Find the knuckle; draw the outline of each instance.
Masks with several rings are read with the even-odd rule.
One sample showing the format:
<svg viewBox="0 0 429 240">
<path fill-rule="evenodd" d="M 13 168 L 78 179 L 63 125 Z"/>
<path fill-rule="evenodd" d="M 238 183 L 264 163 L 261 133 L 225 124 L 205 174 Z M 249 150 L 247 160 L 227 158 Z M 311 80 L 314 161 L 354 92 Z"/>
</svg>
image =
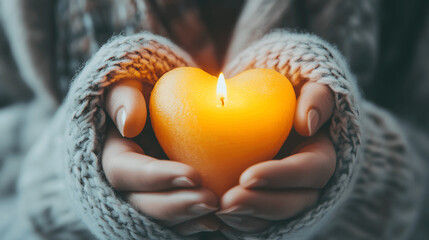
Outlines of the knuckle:
<svg viewBox="0 0 429 240">
<path fill-rule="evenodd" d="M 334 97 L 333 93 L 329 87 L 325 85 L 323 85 L 323 87 L 321 89 L 321 94 L 325 97 L 321 99 L 325 100 L 324 101 L 324 106 L 326 106 L 326 111 L 332 111 L 332 110 L 334 106 Z"/>
<path fill-rule="evenodd" d="M 159 166 L 155 160 L 150 160 L 146 162 L 143 165 L 141 170 L 142 174 L 141 176 L 144 177 L 149 176 L 157 172 L 157 170 L 159 167 Z"/>
<path fill-rule="evenodd" d="M 327 185 L 334 173 L 336 168 L 336 163 L 335 158 L 333 159 L 330 157 L 328 156 L 327 155 L 325 160 L 321 162 L 320 166 L 318 168 L 320 172 L 320 176 L 319 180 L 316 184 L 316 187 L 320 189 L 325 187 Z"/>
<path fill-rule="evenodd" d="M 135 199 L 131 204 L 144 214 L 154 219 L 161 221 L 166 225 L 173 225 L 177 222 L 178 218 L 177 209 L 174 204 L 154 204 L 154 202 L 146 201 L 139 201 Z"/>
<path fill-rule="evenodd" d="M 167 207 L 163 208 L 163 211 L 161 211 L 158 217 L 158 219 L 169 221 L 174 221 L 178 220 L 180 215 L 177 213 L 181 211 L 180 210 L 175 208 L 170 207 Z"/>
<path fill-rule="evenodd" d="M 321 176 L 314 185 L 315 188 L 317 189 L 321 189 L 325 187 L 328 183 L 331 177 L 331 174 L 324 174 L 326 173 L 322 174 Z"/>
<path fill-rule="evenodd" d="M 317 189 L 321 189 L 325 187 L 327 184 L 329 180 L 329 178 L 326 178 L 322 179 L 323 180 L 317 182 L 315 185 L 315 186 Z"/>
<path fill-rule="evenodd" d="M 247 192 L 246 192 L 240 187 L 236 187 L 228 191 L 222 196 L 221 200 L 221 204 L 222 208 L 226 208 L 234 205 L 238 205 L 244 202 L 248 202 L 246 200 L 252 201 L 255 198 L 249 198 Z"/>
<path fill-rule="evenodd" d="M 317 201 L 319 196 L 320 191 L 311 191 L 306 194 L 307 196 L 306 207 L 310 207 L 314 205 Z"/>
<path fill-rule="evenodd" d="M 328 98 L 333 100 L 333 93 L 329 86 L 324 84 L 315 82 L 312 82 L 307 85 L 306 84 L 306 88 L 311 89 L 316 92 L 317 92 L 322 95 L 324 95 Z"/>
<path fill-rule="evenodd" d="M 200 190 L 202 190 L 201 193 L 196 195 L 196 202 L 208 203 L 212 203 L 214 204 L 216 202 L 216 198 L 215 194 L 211 191 L 207 189 L 203 188 Z"/>
<path fill-rule="evenodd" d="M 122 177 L 122 172 L 119 170 L 115 168 L 109 168 L 109 169 L 106 173 L 105 171 L 106 178 L 108 182 L 111 186 L 113 188 L 117 190 L 121 190 L 121 184 L 120 184 Z"/>
<path fill-rule="evenodd" d="M 310 83 L 304 86 L 306 91 L 308 95 L 306 96 L 314 98 L 313 99 L 312 104 L 314 104 L 321 107 L 320 111 L 322 111 L 322 115 L 330 113 L 333 109 L 334 105 L 334 95 L 331 89 L 326 85 L 319 83 Z"/>
<path fill-rule="evenodd" d="M 185 164 L 181 164 L 180 167 L 182 169 L 183 173 L 182 173 L 184 176 L 191 177 L 196 174 L 196 171 L 191 167 Z"/>
<path fill-rule="evenodd" d="M 120 184 L 119 183 L 122 176 L 122 174 L 118 167 L 115 167 L 116 163 L 115 163 L 114 159 L 109 159 L 109 157 L 102 158 L 104 159 L 106 158 L 110 160 L 103 161 L 103 170 L 105 175 L 108 182 L 114 189 L 118 189 L 120 186 Z"/>
</svg>

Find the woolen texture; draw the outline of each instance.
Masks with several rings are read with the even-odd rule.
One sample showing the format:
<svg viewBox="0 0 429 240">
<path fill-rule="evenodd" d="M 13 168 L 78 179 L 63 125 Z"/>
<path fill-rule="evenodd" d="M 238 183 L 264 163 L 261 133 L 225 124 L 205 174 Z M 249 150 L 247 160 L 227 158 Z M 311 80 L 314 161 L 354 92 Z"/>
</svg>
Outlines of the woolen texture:
<svg viewBox="0 0 429 240">
<path fill-rule="evenodd" d="M 77 77 L 71 87 L 68 97 L 68 119 L 69 123 L 67 129 L 69 159 L 67 168 L 72 194 L 76 199 L 76 207 L 82 211 L 85 221 L 95 235 L 102 239 L 165 239 L 178 238 L 174 233 L 160 226 L 138 212 L 116 195 L 105 179 L 101 165 L 101 155 L 105 134 L 106 116 L 104 110 L 104 101 L 103 94 L 106 87 L 113 83 L 122 79 L 133 78 L 153 85 L 163 74 L 176 67 L 188 66 L 193 62 L 190 58 L 166 39 L 147 33 L 142 33 L 133 36 L 125 37 L 117 37 L 102 47 L 88 63 L 84 69 Z"/>
<path fill-rule="evenodd" d="M 404 217 L 393 218 L 387 226 L 383 224 L 373 233 L 370 228 L 359 229 L 359 222 L 355 222 L 348 216 L 357 209 L 362 210 L 353 214 L 361 214 L 364 220 L 372 216 L 365 216 L 368 207 L 365 201 L 351 201 L 355 191 L 366 191 L 375 195 L 365 200 L 378 204 L 377 191 L 397 192 L 398 204 L 404 200 L 403 196 L 418 196 L 418 194 L 401 195 L 401 191 L 417 191 L 419 187 L 417 180 L 411 175 L 414 164 L 405 162 L 406 152 L 405 141 L 400 133 L 382 132 L 391 136 L 385 137 L 373 133 L 366 143 L 365 153 L 361 153 L 360 146 L 361 140 L 360 97 L 354 80 L 340 54 L 326 42 L 314 36 L 284 32 L 276 32 L 270 34 L 247 49 L 226 67 L 226 74 L 231 76 L 251 68 L 272 68 L 287 76 L 296 88 L 305 81 L 315 81 L 329 86 L 335 95 L 335 108 L 329 130 L 337 153 L 337 167 L 334 175 L 324 192 L 317 206 L 294 220 L 279 222 L 267 230 L 256 234 L 243 234 L 239 232 L 228 232 L 229 238 L 238 239 L 248 237 L 263 239 L 299 238 L 317 236 L 317 229 L 333 229 L 331 235 L 339 225 L 357 224 L 350 228 L 342 227 L 343 235 L 352 237 L 357 233 L 369 237 L 390 239 L 394 236 L 399 237 L 409 234 L 410 229 L 405 227 L 397 228 L 391 226 L 400 225 Z M 173 233 L 140 214 L 115 194 L 108 184 L 103 175 L 100 163 L 101 142 L 104 136 L 105 115 L 103 109 L 103 89 L 115 81 L 132 76 L 152 84 L 167 70 L 177 66 L 185 66 L 186 62 L 179 57 L 169 48 L 173 45 L 163 40 L 167 45 L 157 42 L 151 34 L 140 34 L 135 36 L 117 38 L 106 45 L 95 55 L 75 81 L 70 91 L 69 100 L 74 102 L 69 107 L 70 124 L 68 124 L 70 160 L 69 164 L 70 182 L 75 183 L 74 192 L 77 201 L 92 232 L 101 238 L 118 239 L 128 238 L 137 239 L 166 239 L 176 237 Z M 367 157 L 366 162 L 378 162 L 379 166 L 377 177 L 380 182 L 373 190 L 366 184 L 359 186 L 359 181 L 363 182 L 374 177 L 368 169 L 361 169 L 360 164 L 363 160 L 357 157 Z M 403 208 L 386 208 L 382 205 L 376 208 L 380 211 L 390 210 L 395 215 Z M 382 151 L 382 160 L 393 158 L 385 163 L 376 159 L 381 157 L 372 151 Z M 399 188 L 398 185 L 415 184 L 413 190 Z M 414 213 L 419 203 L 417 199 L 404 198 L 408 201 L 414 201 Z M 356 183 L 352 179 L 358 171 L 362 173 Z M 381 128 L 367 123 L 372 132 Z M 389 167 L 389 161 L 395 166 L 400 162 L 403 168 Z M 371 111 L 371 117 L 384 119 Z M 392 181 L 385 184 L 383 178 Z M 147 68 L 149 75 L 144 76 Z M 346 214 L 344 208 L 351 212 Z M 147 56 L 148 49 L 152 54 Z M 350 204 L 356 206 L 346 208 Z M 143 61 L 147 64 L 138 64 Z M 386 144 L 387 149 L 382 148 Z M 140 54 L 135 53 L 136 49 Z"/>
<path fill-rule="evenodd" d="M 21 0 L 13 1 L 0 0 L 0 44 L 2 48 L 0 60 L 6 67 L 0 68 L 0 93 L 6 93 L 0 99 L 0 130 L 0 239 L 185 239 L 140 213 L 121 197 L 106 181 L 101 164 L 107 117 L 104 111 L 104 93 L 111 84 L 129 78 L 153 85 L 167 71 L 180 66 L 214 67 L 209 58 L 215 59 L 212 40 L 192 1 L 180 0 L 165 1 L 129 0 L 124 1 L 106 0 L 54 1 L 44 0 L 43 4 Z M 222 70 L 229 77 L 251 68 L 270 68 L 284 74 L 298 90 L 305 82 L 312 81 L 327 85 L 334 92 L 335 108 L 328 128 L 337 154 L 336 170 L 316 205 L 292 219 L 276 222 L 268 229 L 258 233 L 248 234 L 232 230 L 223 233 L 232 239 L 422 239 L 427 238 L 428 198 L 428 132 L 407 120 L 405 115 L 394 115 L 365 100 L 358 88 L 393 91 L 388 87 L 401 85 L 379 77 L 384 72 L 373 74 L 378 69 L 388 69 L 383 65 L 375 68 L 381 49 L 377 35 L 380 26 L 376 17 L 382 5 L 380 1 L 276 1 L 262 0 L 245 2 L 232 35 Z M 411 95 L 416 88 L 416 97 L 410 100 L 425 106 L 425 82 L 429 79 L 425 70 L 421 70 L 426 56 L 420 52 L 410 69 L 416 77 L 403 80 Z M 428 35 L 426 29 L 416 47 L 424 52 L 427 47 L 424 40 Z M 61 101 L 61 92 L 68 95 Z M 406 68 L 405 59 L 399 66 Z M 209 60 L 200 61 L 203 55 Z"/>
</svg>

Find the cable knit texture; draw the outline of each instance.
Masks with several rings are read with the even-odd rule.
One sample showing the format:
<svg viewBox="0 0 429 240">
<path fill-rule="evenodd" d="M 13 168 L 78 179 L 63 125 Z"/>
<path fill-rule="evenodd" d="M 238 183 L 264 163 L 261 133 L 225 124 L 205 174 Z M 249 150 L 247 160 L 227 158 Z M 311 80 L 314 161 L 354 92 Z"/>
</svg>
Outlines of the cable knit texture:
<svg viewBox="0 0 429 240">
<path fill-rule="evenodd" d="M 413 222 L 413 218 L 394 217 L 390 224 L 384 225 L 385 221 L 375 230 L 370 226 L 380 224 L 380 218 L 387 217 L 382 211 L 387 210 L 392 218 L 402 211 L 392 208 L 398 206 L 413 208 L 407 209 L 401 208 L 404 213 L 416 212 L 418 208 L 407 205 L 404 196 L 420 196 L 413 191 L 420 189 L 418 175 L 412 178 L 413 164 L 405 164 L 406 146 L 400 132 L 388 133 L 387 129 L 379 130 L 381 137 L 374 129 L 380 128 L 383 120 L 372 110 L 365 126 L 371 129 L 364 153 L 361 152 L 362 124 L 360 117 L 360 97 L 354 78 L 340 54 L 329 44 L 315 36 L 279 31 L 268 35 L 245 50 L 234 60 L 227 65 L 225 72 L 230 77 L 251 68 L 271 68 L 287 76 L 297 90 L 307 81 L 314 81 L 326 85 L 334 92 L 335 106 L 330 126 L 330 132 L 337 154 L 337 168 L 316 206 L 292 220 L 280 221 L 264 232 L 249 234 L 231 230 L 224 233 L 231 239 L 297 239 L 319 237 L 324 233 L 328 236 L 351 237 L 358 233 L 368 239 L 373 238 L 389 239 L 406 236 L 410 232 L 410 227 L 404 227 L 403 219 Z M 116 38 L 104 46 L 100 50 L 88 63 L 74 81 L 68 97 L 68 144 L 69 161 L 67 170 L 76 203 L 75 207 L 80 209 L 92 233 L 103 239 L 160 239 L 181 238 L 173 232 L 159 225 L 141 214 L 120 198 L 108 184 L 104 177 L 101 165 L 101 153 L 105 127 L 105 114 L 103 110 L 103 91 L 113 82 L 132 77 L 153 85 L 162 74 L 176 67 L 194 65 L 187 55 L 166 40 L 147 33 L 132 36 Z M 391 196 L 391 207 L 384 207 L 377 196 L 393 190 L 394 194 L 381 196 Z M 370 188 L 368 181 L 374 180 L 373 171 L 386 178 L 378 176 L 378 187 Z M 360 215 L 366 219 L 369 226 L 361 227 L 362 223 L 355 222 L 363 218 L 352 218 L 349 214 Z M 379 206 L 372 213 L 367 213 L 375 204 Z M 409 184 L 416 186 L 411 190 L 404 187 Z M 365 165 L 361 166 L 362 157 L 367 158 Z M 379 161 L 391 161 L 388 166 Z M 411 202 L 418 205 L 418 197 Z M 404 164 L 399 170 L 396 164 Z M 395 123 L 385 122 L 389 126 Z M 338 228 L 343 231 L 338 235 Z"/>
<path fill-rule="evenodd" d="M 103 95 L 105 88 L 114 82 L 128 78 L 134 78 L 147 83 L 153 84 L 166 72 L 176 67 L 194 65 L 187 55 L 167 40 L 149 33 L 142 33 L 127 37 L 118 37 L 103 46 L 88 63 L 74 81 L 67 98 L 69 122 L 67 128 L 69 161 L 67 167 L 72 194 L 76 203 L 75 208 L 80 209 L 86 223 L 94 234 L 101 239 L 168 239 L 177 238 L 176 234 L 160 226 L 136 211 L 126 202 L 119 198 L 108 184 L 103 174 L 100 160 L 105 132 L 105 121 L 106 117 L 103 107 L 104 100 Z"/>
<path fill-rule="evenodd" d="M 119 37 L 102 47 L 98 53 L 92 58 L 74 81 L 68 97 L 70 122 L 68 126 L 69 140 L 69 165 L 70 183 L 74 185 L 74 196 L 86 219 L 91 231 L 101 238 L 120 239 L 162 239 L 176 237 L 173 233 L 161 227 L 137 212 L 128 204 L 117 197 L 104 178 L 100 164 L 100 153 L 104 135 L 105 115 L 103 109 L 103 90 L 112 83 L 121 79 L 134 77 L 152 85 L 165 72 L 175 67 L 184 66 L 192 62 L 178 56 L 187 56 L 164 39 L 145 33 L 127 37 Z M 263 239 L 274 239 L 287 234 L 304 234 L 302 229 L 319 224 L 336 208 L 349 186 L 356 166 L 360 143 L 359 107 L 357 103 L 358 94 L 353 78 L 341 57 L 330 45 L 315 36 L 278 32 L 269 35 L 246 50 L 227 66 L 226 73 L 231 76 L 250 68 L 273 68 L 288 77 L 297 89 L 306 81 L 316 81 L 329 86 L 335 94 L 335 109 L 331 124 L 331 136 L 336 147 L 338 162 L 336 172 L 319 203 L 315 208 L 293 221 L 280 223 L 265 231 L 253 236 Z M 244 237 L 238 232 L 229 236 L 237 239 Z"/>
<path fill-rule="evenodd" d="M 295 233 L 301 237 L 305 234 L 312 235 L 311 231 L 299 232 L 302 228 L 317 225 L 324 224 L 321 218 L 326 218 L 338 205 L 351 184 L 353 173 L 358 165 L 357 154 L 360 148 L 360 129 L 358 100 L 359 96 L 354 78 L 350 73 L 347 66 L 339 53 L 329 44 L 314 36 L 305 34 L 296 34 L 283 31 L 278 31 L 268 35 L 245 50 L 234 60 L 230 62 L 225 71 L 229 77 L 252 68 L 268 68 L 276 70 L 288 77 L 297 90 L 307 81 L 312 81 L 328 85 L 335 95 L 335 107 L 330 126 L 330 134 L 335 146 L 337 154 L 337 168 L 319 203 L 315 208 L 293 221 L 287 221 L 274 226 L 267 231 L 253 235 L 262 239 L 277 239 L 286 234 L 290 233 L 292 237 Z"/>
<path fill-rule="evenodd" d="M 424 190 L 424 168 L 420 158 L 416 154 L 416 150 L 407 143 L 407 138 L 401 130 L 400 126 L 389 113 L 367 102 L 362 102 L 362 128 L 364 132 L 362 142 L 364 142 L 361 164 L 355 171 L 356 181 L 350 188 L 350 193 L 347 197 L 345 202 L 326 227 L 319 232 L 313 239 L 409 239 L 410 234 L 417 219 L 416 217 L 421 208 Z"/>
</svg>

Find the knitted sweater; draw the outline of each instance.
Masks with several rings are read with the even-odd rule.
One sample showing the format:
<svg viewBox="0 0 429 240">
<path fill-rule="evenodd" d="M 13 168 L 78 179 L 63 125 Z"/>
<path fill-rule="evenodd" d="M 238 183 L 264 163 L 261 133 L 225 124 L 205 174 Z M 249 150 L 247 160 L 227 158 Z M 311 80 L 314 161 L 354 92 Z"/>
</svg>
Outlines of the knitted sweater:
<svg viewBox="0 0 429 240">
<path fill-rule="evenodd" d="M 41 0 L 37 3 L 24 1 L 2 1 L 0 3 L 1 26 L 0 43 L 1 48 L 0 89 L 0 211 L 0 239 L 185 239 L 136 210 L 110 187 L 102 170 L 101 161 L 107 116 L 104 111 L 104 92 L 110 84 L 130 77 L 152 85 L 166 72 L 179 66 L 196 66 L 215 71 L 223 64 L 222 70 L 230 77 L 251 68 L 270 68 L 282 73 L 297 87 L 308 81 L 314 81 L 328 86 L 334 94 L 335 104 L 334 112 L 329 124 L 329 132 L 337 154 L 336 170 L 315 206 L 296 217 L 275 223 L 265 231 L 250 234 L 232 230 L 223 233 L 230 239 L 424 239 L 428 215 L 428 169 L 427 130 L 415 124 L 428 119 L 423 113 L 416 120 L 402 117 L 409 113 L 396 107 L 394 115 L 365 100 L 358 88 L 371 89 L 380 76 L 377 69 L 388 69 L 383 65 L 377 66 L 378 58 L 382 58 L 376 33 L 380 30 L 376 16 L 382 5 L 376 1 L 327 1 L 323 4 L 307 0 L 304 6 L 298 1 L 246 1 L 234 28 L 224 63 L 203 58 L 211 53 L 215 59 L 223 59 L 215 54 L 218 45 L 198 13 L 200 6 L 192 1 L 96 1 Z M 429 91 L 429 73 L 419 67 L 429 49 L 429 23 L 422 31 L 416 44 L 419 51 L 413 57 L 415 61 L 403 72 L 411 75 L 419 73 L 421 81 L 416 84 Z M 428 96 L 410 88 L 416 96 L 413 100 L 422 106 Z M 174 9 L 182 9 L 180 14 L 173 14 Z M 61 101 L 61 91 L 68 95 Z M 340 10 L 349 12 L 345 17 Z M 228 1 L 220 1 L 227 7 Z M 311 33 L 300 33 L 293 29 Z"/>
</svg>

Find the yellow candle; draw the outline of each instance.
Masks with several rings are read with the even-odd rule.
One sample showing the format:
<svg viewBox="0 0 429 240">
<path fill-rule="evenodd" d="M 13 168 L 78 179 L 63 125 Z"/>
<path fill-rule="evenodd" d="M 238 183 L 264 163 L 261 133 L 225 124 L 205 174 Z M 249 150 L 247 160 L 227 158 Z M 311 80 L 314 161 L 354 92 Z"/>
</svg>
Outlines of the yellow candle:
<svg viewBox="0 0 429 240">
<path fill-rule="evenodd" d="M 170 159 L 183 162 L 195 168 L 202 175 L 203 185 L 211 189 L 219 196 L 238 183 L 240 174 L 247 168 L 261 161 L 272 159 L 276 154 L 286 139 L 292 127 L 296 103 L 296 97 L 292 86 L 288 79 L 278 72 L 268 69 L 255 69 L 247 71 L 225 81 L 222 74 L 217 78 L 197 68 L 186 67 L 174 69 L 162 76 L 153 89 L 150 100 L 150 114 L 152 126 L 159 142 L 165 152 Z"/>
</svg>

